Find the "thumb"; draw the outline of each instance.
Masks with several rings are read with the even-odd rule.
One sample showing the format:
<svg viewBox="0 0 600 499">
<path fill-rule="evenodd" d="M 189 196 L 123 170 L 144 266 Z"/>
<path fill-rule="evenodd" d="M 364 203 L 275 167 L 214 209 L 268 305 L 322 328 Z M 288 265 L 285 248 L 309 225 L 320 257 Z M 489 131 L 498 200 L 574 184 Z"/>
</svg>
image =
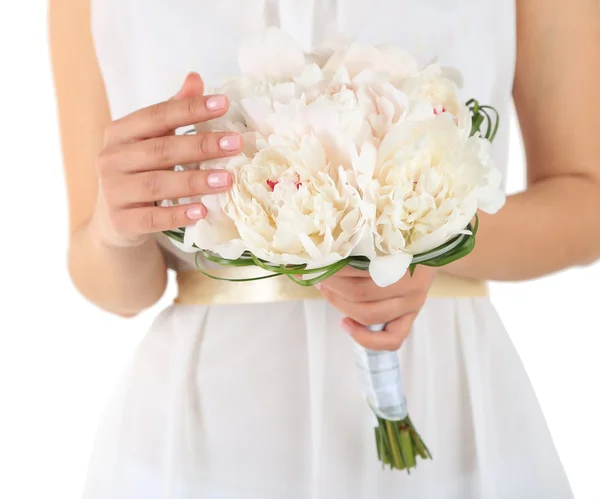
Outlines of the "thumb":
<svg viewBox="0 0 600 499">
<path fill-rule="evenodd" d="M 202 79 L 198 73 L 194 72 L 190 72 L 186 77 L 178 93 L 169 100 L 175 100 L 189 98 L 195 96 L 204 94 L 204 83 Z"/>
</svg>

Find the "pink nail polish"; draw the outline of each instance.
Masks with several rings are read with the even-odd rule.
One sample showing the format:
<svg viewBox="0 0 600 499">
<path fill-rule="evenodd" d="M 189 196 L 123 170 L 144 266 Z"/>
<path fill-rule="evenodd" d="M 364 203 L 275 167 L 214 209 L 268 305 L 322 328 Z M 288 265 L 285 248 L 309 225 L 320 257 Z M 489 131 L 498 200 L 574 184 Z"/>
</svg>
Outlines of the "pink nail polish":
<svg viewBox="0 0 600 499">
<path fill-rule="evenodd" d="M 223 171 L 224 172 L 218 172 L 210 174 L 207 179 L 207 182 L 210 187 L 216 188 L 220 188 L 225 187 L 229 184 L 229 180 L 230 176 L 227 172 Z"/>
<path fill-rule="evenodd" d="M 206 102 L 206 108 L 212 111 L 217 111 L 223 109 L 227 106 L 227 98 L 222 95 L 211 96 Z"/>
<path fill-rule="evenodd" d="M 204 214 L 204 209 L 200 207 L 193 207 L 188 209 L 186 213 L 187 217 L 193 220 L 197 220 L 203 218 Z"/>
<path fill-rule="evenodd" d="M 230 135 L 222 138 L 219 143 L 222 150 L 227 151 L 233 151 L 238 150 L 241 146 L 241 137 L 238 135 Z"/>
</svg>

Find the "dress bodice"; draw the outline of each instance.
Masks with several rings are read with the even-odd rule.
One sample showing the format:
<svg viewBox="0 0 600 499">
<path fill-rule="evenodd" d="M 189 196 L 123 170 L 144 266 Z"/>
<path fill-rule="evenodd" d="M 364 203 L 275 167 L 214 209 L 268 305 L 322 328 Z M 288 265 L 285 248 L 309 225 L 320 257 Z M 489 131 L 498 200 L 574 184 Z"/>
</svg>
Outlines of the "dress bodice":
<svg viewBox="0 0 600 499">
<path fill-rule="evenodd" d="M 237 74 L 237 49 L 241 41 L 256 30 L 275 24 L 295 38 L 307 51 L 331 35 L 337 34 L 375 44 L 386 43 L 401 45 L 415 55 L 421 65 L 436 59 L 442 64 L 457 67 L 465 77 L 462 92 L 465 101 L 473 97 L 496 108 L 501 116 L 501 127 L 493 146 L 494 159 L 501 171 L 505 171 L 508 154 L 508 116 L 514 74 L 516 39 L 515 0 L 498 1 L 494 0 L 219 0 L 92 0 L 92 26 L 97 55 L 105 83 L 112 115 L 115 119 L 143 107 L 166 99 L 175 94 L 189 71 L 198 71 L 209 86 L 218 85 L 223 78 Z M 190 256 L 167 244 L 174 265 L 191 262 Z"/>
</svg>

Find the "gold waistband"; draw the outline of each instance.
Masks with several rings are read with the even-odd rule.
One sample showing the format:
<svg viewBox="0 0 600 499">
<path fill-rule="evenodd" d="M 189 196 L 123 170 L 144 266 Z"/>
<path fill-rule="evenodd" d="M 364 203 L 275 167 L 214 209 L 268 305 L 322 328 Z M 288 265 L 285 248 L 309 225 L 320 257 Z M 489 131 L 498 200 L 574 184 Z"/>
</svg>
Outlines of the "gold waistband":
<svg viewBox="0 0 600 499">
<path fill-rule="evenodd" d="M 299 286 L 285 276 L 255 281 L 241 282 L 231 282 L 212 279 L 195 270 L 177 272 L 178 294 L 174 303 L 182 305 L 209 305 L 263 303 L 294 300 L 322 299 L 321 294 L 316 288 Z M 438 272 L 429 293 L 429 298 L 482 297 L 488 296 L 488 287 L 487 282 L 456 277 Z M 243 278 L 257 276 L 259 271 L 256 267 L 230 268 L 210 269 L 211 274 L 219 277 L 230 278 Z"/>
</svg>

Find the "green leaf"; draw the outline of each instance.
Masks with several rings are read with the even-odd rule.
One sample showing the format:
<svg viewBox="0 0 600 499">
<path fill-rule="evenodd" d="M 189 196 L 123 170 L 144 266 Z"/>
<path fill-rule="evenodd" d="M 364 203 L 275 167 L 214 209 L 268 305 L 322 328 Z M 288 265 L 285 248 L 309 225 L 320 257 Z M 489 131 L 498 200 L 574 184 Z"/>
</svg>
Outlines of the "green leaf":
<svg viewBox="0 0 600 499">
<path fill-rule="evenodd" d="M 482 115 L 478 114 L 474 116 L 471 133 L 471 136 L 473 136 L 478 132 L 480 131 L 481 123 L 482 125 L 484 119 Z"/>
<path fill-rule="evenodd" d="M 477 214 L 475 216 L 475 224 L 472 228 L 471 230 L 473 234 L 473 236 L 476 236 L 479 226 L 479 218 Z"/>
<path fill-rule="evenodd" d="M 327 279 L 336 273 L 341 270 L 349 264 L 349 260 L 347 258 L 329 266 L 321 269 L 325 271 L 320 275 L 311 279 L 299 279 L 292 273 L 286 274 L 291 280 L 300 285 L 306 287 L 313 286 Z"/>
<path fill-rule="evenodd" d="M 499 127 L 500 121 L 500 117 L 498 112 L 494 107 L 485 105 L 487 106 L 482 106 L 483 109 L 488 109 L 493 112 L 495 116 L 495 120 L 490 119 L 491 122 L 494 122 L 494 126 L 491 134 L 489 139 L 491 143 L 492 142 L 493 142 L 497 134 Z"/>
<path fill-rule="evenodd" d="M 246 282 L 262 280 L 271 278 L 278 277 L 278 274 L 274 274 L 262 276 L 258 276 L 253 278 L 235 279 L 230 278 L 226 278 L 215 276 L 198 267 L 197 270 L 204 275 L 214 280 L 233 282 Z"/>
<path fill-rule="evenodd" d="M 357 257 L 350 257 L 349 260 L 349 266 L 357 270 L 366 271 L 368 271 L 370 263 L 371 262 L 367 259 L 363 260 L 358 260 Z"/>
<path fill-rule="evenodd" d="M 183 238 L 184 235 L 174 231 L 164 231 L 163 233 L 168 237 L 178 242 L 183 244 L 184 236 Z"/>
<path fill-rule="evenodd" d="M 240 258 L 236 260 L 230 260 L 222 258 L 213 254 L 205 251 L 201 251 L 196 254 L 201 254 L 208 260 L 214 263 L 216 263 L 222 266 L 233 267 L 240 267 L 253 266 L 255 265 L 252 259 L 244 258 Z"/>
</svg>

